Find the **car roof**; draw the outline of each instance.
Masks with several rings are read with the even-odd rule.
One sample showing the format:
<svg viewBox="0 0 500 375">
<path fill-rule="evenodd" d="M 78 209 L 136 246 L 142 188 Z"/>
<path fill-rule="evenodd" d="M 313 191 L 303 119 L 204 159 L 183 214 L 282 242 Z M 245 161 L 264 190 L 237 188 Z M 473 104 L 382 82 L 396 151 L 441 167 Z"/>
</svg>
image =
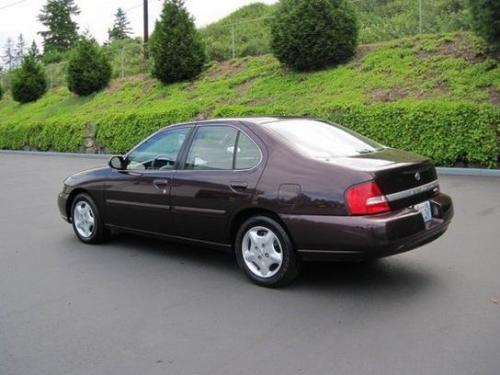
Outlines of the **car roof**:
<svg viewBox="0 0 500 375">
<path fill-rule="evenodd" d="M 216 123 L 218 124 L 223 123 L 227 123 L 244 122 L 259 125 L 284 121 L 294 119 L 305 119 L 308 117 L 301 117 L 297 116 L 295 117 L 275 116 L 271 117 L 271 116 L 266 117 L 262 116 L 263 117 L 245 117 L 223 118 L 218 118 L 203 120 L 195 120 L 191 122 L 182 123 L 174 124 L 168 127 L 175 126 L 195 125 L 212 124 Z"/>
</svg>

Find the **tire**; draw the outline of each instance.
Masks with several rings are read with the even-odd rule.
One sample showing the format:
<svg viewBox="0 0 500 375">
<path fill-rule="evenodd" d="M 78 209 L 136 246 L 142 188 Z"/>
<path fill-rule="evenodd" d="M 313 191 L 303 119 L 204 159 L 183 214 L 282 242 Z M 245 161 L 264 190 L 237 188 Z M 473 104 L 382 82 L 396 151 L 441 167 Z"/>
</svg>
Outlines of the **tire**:
<svg viewBox="0 0 500 375">
<path fill-rule="evenodd" d="M 301 268 L 301 261 L 293 246 L 292 241 L 282 226 L 274 220 L 265 216 L 255 216 L 245 221 L 238 230 L 235 240 L 235 253 L 238 264 L 251 281 L 260 286 L 273 288 L 287 285 L 296 279 L 300 272 Z"/>
<path fill-rule="evenodd" d="M 92 198 L 88 194 L 82 193 L 79 194 L 73 199 L 71 207 L 71 218 L 73 229 L 78 239 L 84 243 L 89 244 L 97 244 L 103 242 L 106 238 L 106 232 L 97 207 Z"/>
</svg>

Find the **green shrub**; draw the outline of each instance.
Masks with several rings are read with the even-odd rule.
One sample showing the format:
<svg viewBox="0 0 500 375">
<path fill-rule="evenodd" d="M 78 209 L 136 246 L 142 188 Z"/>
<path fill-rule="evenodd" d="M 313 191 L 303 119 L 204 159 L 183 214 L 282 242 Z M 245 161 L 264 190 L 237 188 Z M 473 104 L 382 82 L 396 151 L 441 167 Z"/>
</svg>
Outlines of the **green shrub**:
<svg viewBox="0 0 500 375">
<path fill-rule="evenodd" d="M 112 68 L 106 56 L 95 40 L 82 37 L 75 48 L 68 63 L 67 74 L 68 87 L 70 91 L 80 96 L 86 96 L 104 89 L 110 82 L 112 74 Z"/>
<path fill-rule="evenodd" d="M 0 127 L 0 149 L 19 149 L 28 148 L 43 151 L 78 152 L 82 143 L 84 134 L 85 127 L 85 123 L 68 115 L 66 118 L 55 120 L 49 120 L 43 123 L 32 123 L 2 124 Z"/>
<path fill-rule="evenodd" d="M 13 99 L 18 102 L 23 103 L 34 102 L 44 95 L 47 90 L 47 80 L 44 68 L 36 59 L 36 58 L 29 54 L 24 58 L 20 68 L 13 73 L 11 84 L 11 90 Z"/>
<path fill-rule="evenodd" d="M 129 150 L 139 142 L 152 133 L 168 125 L 191 120 L 195 117 L 199 110 L 196 106 L 180 106 L 169 110 L 154 112 L 112 114 L 98 121 L 96 125 L 96 133 L 95 135 L 98 146 L 109 149 L 114 153 L 124 153 Z"/>
<path fill-rule="evenodd" d="M 500 49 L 500 1 L 496 0 L 469 0 L 471 13 L 473 22 L 473 27 L 477 34 L 482 37 L 491 45 L 493 49 Z"/>
<path fill-rule="evenodd" d="M 313 70 L 345 62 L 351 58 L 355 53 L 357 45 L 358 29 L 355 15 L 353 9 L 343 0 L 282 0 L 272 23 L 272 38 L 271 45 L 274 54 L 281 63 L 294 70 Z"/>
<path fill-rule="evenodd" d="M 214 117 L 250 116 L 267 114 L 312 116 L 339 123 L 391 147 L 412 151 L 432 158 L 437 165 L 450 166 L 460 163 L 469 163 L 486 167 L 495 167 L 500 150 L 500 108 L 486 105 L 480 106 L 464 102 L 407 102 L 405 103 L 386 103 L 373 105 L 351 104 L 324 105 L 313 110 L 300 112 L 286 106 L 260 107 L 251 107 L 240 105 L 227 105 L 219 107 L 213 113 Z M 192 120 L 203 109 L 194 103 L 156 112 L 116 113 L 97 120 L 95 125 L 95 138 L 99 147 L 114 153 L 124 153 L 151 133 L 167 125 Z M 83 142 L 86 125 L 85 120 L 68 116 L 43 123 L 0 124 L 0 149 L 21 149 L 27 146 L 41 150 L 70 151 L 79 151 Z"/>
<path fill-rule="evenodd" d="M 170 83 L 193 79 L 201 73 L 206 60 L 205 47 L 191 17 L 185 8 L 183 0 L 166 0 L 163 9 L 160 20 L 156 24 L 155 29 L 150 41 L 150 50 L 153 61 L 153 76 L 164 83 Z"/>
<path fill-rule="evenodd" d="M 325 114 L 332 120 L 346 125 L 355 130 L 388 146 L 415 152 L 432 158 L 437 165 L 452 166 L 457 163 L 467 163 L 478 164 L 488 167 L 495 167 L 499 152 L 496 133 L 496 127 L 500 119 L 500 109 L 489 106 L 479 106 L 469 103 L 421 102 L 412 103 L 395 103 L 371 106 L 361 106 L 337 107 L 329 108 Z"/>
<path fill-rule="evenodd" d="M 253 116 L 263 114 L 313 116 L 344 125 L 387 146 L 415 152 L 432 158 L 437 165 L 452 166 L 457 163 L 470 163 L 495 168 L 500 150 L 500 144 L 498 124 L 500 120 L 500 108 L 486 105 L 480 106 L 465 102 L 403 102 L 370 105 L 354 104 L 328 104 L 310 111 L 298 112 L 289 107 L 255 108 L 238 105 L 221 107 L 214 113 L 214 117 Z"/>
</svg>

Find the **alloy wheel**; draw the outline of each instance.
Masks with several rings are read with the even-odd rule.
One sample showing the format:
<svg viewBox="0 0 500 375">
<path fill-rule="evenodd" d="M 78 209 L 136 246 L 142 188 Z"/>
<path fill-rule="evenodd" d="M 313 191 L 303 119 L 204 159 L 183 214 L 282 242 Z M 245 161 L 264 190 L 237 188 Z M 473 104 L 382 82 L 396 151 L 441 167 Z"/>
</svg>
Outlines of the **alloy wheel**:
<svg viewBox="0 0 500 375">
<path fill-rule="evenodd" d="M 278 237 L 271 229 L 261 226 L 249 228 L 243 237 L 242 244 L 242 254 L 245 264 L 252 273 L 257 276 L 265 279 L 270 278 L 277 274 L 281 267 L 283 262 L 283 249 L 280 241 Z"/>
<path fill-rule="evenodd" d="M 91 206 L 88 202 L 84 201 L 80 201 L 75 205 L 74 209 L 73 218 L 76 230 L 80 236 L 86 239 L 90 238 L 93 234 L 95 227 L 95 216 Z"/>
</svg>

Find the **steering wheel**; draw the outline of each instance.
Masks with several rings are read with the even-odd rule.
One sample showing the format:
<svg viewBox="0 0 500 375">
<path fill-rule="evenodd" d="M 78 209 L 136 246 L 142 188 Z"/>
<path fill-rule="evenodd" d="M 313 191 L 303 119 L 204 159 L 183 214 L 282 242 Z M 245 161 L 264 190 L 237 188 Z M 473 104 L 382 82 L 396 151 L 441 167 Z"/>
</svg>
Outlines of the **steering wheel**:
<svg viewBox="0 0 500 375">
<path fill-rule="evenodd" d="M 159 155 L 157 156 L 156 156 L 152 163 L 152 169 L 158 169 L 160 170 L 169 168 L 174 166 L 175 164 L 175 160 L 166 155 Z"/>
</svg>

